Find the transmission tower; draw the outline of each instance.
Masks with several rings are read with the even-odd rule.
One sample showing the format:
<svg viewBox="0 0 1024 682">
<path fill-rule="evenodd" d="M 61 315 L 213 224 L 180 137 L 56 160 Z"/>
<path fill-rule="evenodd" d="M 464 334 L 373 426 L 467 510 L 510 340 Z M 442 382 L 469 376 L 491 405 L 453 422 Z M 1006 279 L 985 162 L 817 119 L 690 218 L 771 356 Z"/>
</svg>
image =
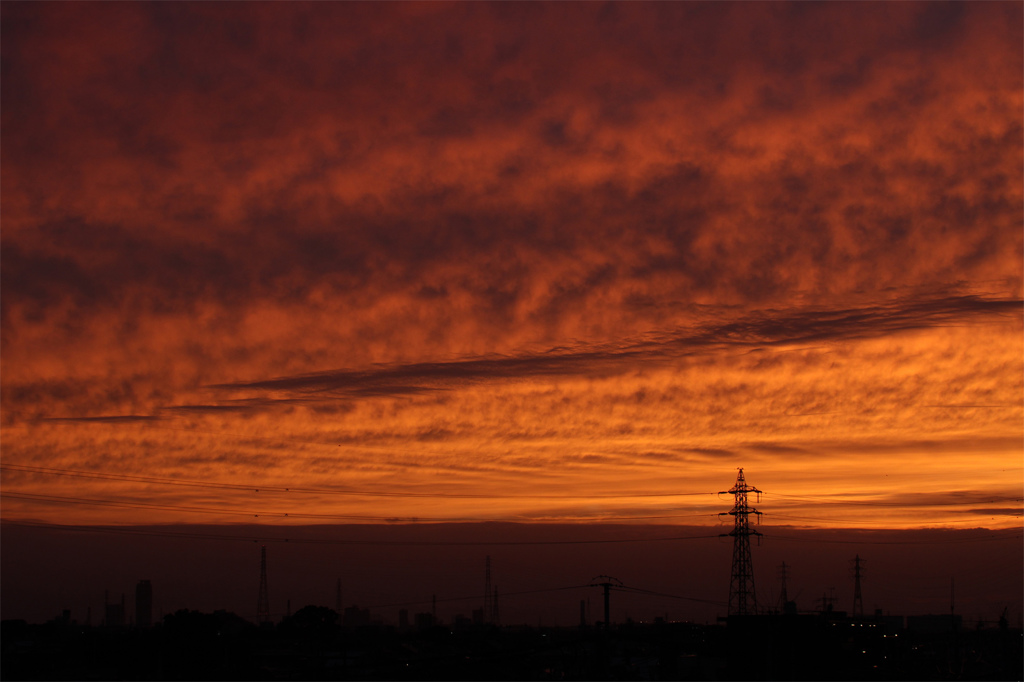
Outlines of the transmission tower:
<svg viewBox="0 0 1024 682">
<path fill-rule="evenodd" d="M 483 617 L 485 623 L 489 623 L 493 621 L 494 613 L 494 599 L 491 584 L 491 571 L 490 556 L 487 554 L 485 566 L 485 583 L 484 594 Z"/>
<path fill-rule="evenodd" d="M 763 492 L 746 483 L 743 473 L 743 468 L 739 468 L 735 485 L 729 491 L 723 491 L 719 494 L 733 494 L 735 499 L 733 509 L 719 515 L 731 515 L 735 518 L 734 529 L 726 535 L 734 537 L 734 546 L 729 596 L 729 615 L 747 615 L 756 613 L 757 607 L 749 537 L 753 535 L 761 537 L 761 533 L 749 526 L 749 515 L 754 514 L 759 518 L 762 513 L 749 506 L 747 497 L 750 492 L 759 495 Z"/>
<path fill-rule="evenodd" d="M 779 571 L 779 575 L 781 582 L 780 605 L 780 612 L 785 612 L 789 601 L 788 597 L 787 586 L 788 570 L 789 568 L 785 562 L 782 562 Z"/>
<path fill-rule="evenodd" d="M 262 546 L 261 551 L 261 572 L 258 601 L 257 610 L 257 619 L 258 623 L 262 624 L 270 621 L 268 589 L 267 584 L 266 546 Z"/>
<path fill-rule="evenodd" d="M 858 553 L 854 560 L 854 589 L 853 612 L 853 616 L 863 616 L 863 605 L 861 587 L 861 581 L 862 571 L 861 560 Z"/>
</svg>

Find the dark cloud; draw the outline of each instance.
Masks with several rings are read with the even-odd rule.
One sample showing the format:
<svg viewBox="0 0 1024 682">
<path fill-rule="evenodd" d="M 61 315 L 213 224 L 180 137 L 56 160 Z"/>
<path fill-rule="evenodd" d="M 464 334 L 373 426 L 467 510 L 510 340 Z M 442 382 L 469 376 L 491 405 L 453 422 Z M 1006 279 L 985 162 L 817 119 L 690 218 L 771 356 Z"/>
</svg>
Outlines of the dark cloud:
<svg viewBox="0 0 1024 682">
<path fill-rule="evenodd" d="M 951 280 L 990 269 L 1019 280 L 1019 258 L 1009 267 L 1004 256 L 1020 249 L 1018 183 L 1021 128 L 1014 114 L 994 128 L 951 116 L 925 135 L 941 146 L 940 155 L 917 153 L 906 144 L 925 101 L 908 95 L 871 49 L 886 35 L 904 52 L 942 38 L 974 54 L 963 27 L 985 26 L 1006 8 L 923 4 L 846 16 L 850 9 L 680 6 L 618 9 L 630 31 L 603 23 L 606 10 L 581 6 L 523 9 L 510 24 L 497 7 L 448 8 L 413 17 L 397 7 L 305 6 L 240 13 L 229 7 L 101 8 L 97 16 L 59 7 L 7 9 L 5 103 L 5 195 L 33 196 L 32 231 L 4 230 L 4 306 L 54 308 L 67 299 L 83 311 L 134 297 L 166 307 L 208 298 L 234 308 L 249 300 L 303 300 L 322 284 L 347 297 L 355 286 L 406 290 L 436 276 L 434 286 L 479 295 L 479 306 L 503 314 L 525 282 L 554 276 L 552 297 L 531 311 L 540 320 L 564 314 L 560 291 L 591 293 L 629 289 L 631 297 L 662 301 L 668 296 L 768 303 L 806 289 L 838 294 L 863 287 Z M 757 114 L 795 116 L 794 106 L 815 110 L 819 76 L 833 90 L 876 93 L 894 109 L 881 127 L 874 116 L 808 129 L 823 136 L 820 156 L 785 142 L 779 162 L 743 175 L 721 169 L 734 160 L 763 160 L 768 149 L 741 141 L 751 121 L 726 115 L 712 130 L 683 105 L 673 162 L 652 166 L 628 184 L 613 174 L 602 184 L 582 188 L 558 178 L 526 205 L 510 193 L 507 173 L 542 180 L 559 168 L 563 152 L 585 166 L 608 158 L 624 169 L 648 150 L 637 136 L 667 93 L 683 87 L 697 112 L 710 97 L 713 61 L 733 79 L 759 73 L 787 75 L 761 86 L 744 105 Z M 353 204 L 332 194 L 332 174 L 343 168 L 366 173 L 383 152 L 408 157 L 377 191 L 387 207 Z M 133 28 L 132 40 L 116 41 L 49 88 L 53 67 L 42 52 L 75 33 L 74 47 L 91 38 L 73 22 L 85 18 L 105 37 Z M 100 165 L 118 179 L 104 191 L 159 209 L 140 219 L 98 215 L 89 167 Z M 459 158 L 482 154 L 470 176 L 441 177 L 445 145 L 471 137 Z M 449 280 L 453 264 L 496 262 L 513 267 L 482 273 L 483 287 Z M 590 264 L 592 272 L 548 273 L 533 257 L 540 252 Z M 793 59 L 761 30 L 765 21 L 803 39 Z M 605 144 L 587 117 L 590 110 L 626 136 Z M 901 183 L 916 188 L 917 206 L 898 201 L 891 188 Z M 56 183 L 69 202 L 44 210 L 44 193 Z M 985 179 L 980 193 L 960 192 L 975 171 Z M 657 275 L 671 275 L 670 291 L 646 290 Z M 604 68 L 590 68 L 596 45 L 608 51 Z M 871 148 L 850 147 L 850 133 L 868 135 Z M 522 123 L 535 132 L 536 142 L 514 137 Z M 241 216 L 225 209 L 228 195 L 238 195 Z M 505 71 L 494 73 L 475 64 L 484 56 Z M 496 36 L 483 41 L 468 28 L 492 28 Z M 919 261 L 921 271 L 898 268 L 901 257 Z M 512 111 L 529 120 L 506 121 L 495 113 Z M 928 99 L 945 96 L 932 76 Z M 302 50 L 279 50 L 300 34 Z M 681 84 L 678 56 L 691 63 Z M 453 60 L 454 68 L 437 70 L 436 59 Z M 414 171 L 430 159 L 437 172 Z M 851 21 L 848 31 L 822 30 Z M 569 102 L 554 103 L 567 87 Z"/>
<path fill-rule="evenodd" d="M 805 448 L 799 447 L 782 443 L 764 442 L 749 442 L 743 444 L 743 448 L 757 452 L 766 453 L 774 455 L 805 455 L 812 454 Z"/>
<path fill-rule="evenodd" d="M 1023 301 L 982 298 L 977 296 L 948 296 L 936 299 L 899 301 L 888 306 L 872 306 L 859 309 L 792 311 L 775 315 L 761 314 L 724 324 L 663 334 L 654 341 L 623 342 L 616 347 L 555 350 L 545 353 L 387 366 L 366 370 L 343 370 L 212 386 L 220 390 L 249 390 L 294 393 L 307 397 L 318 395 L 326 399 L 392 395 L 406 395 L 475 383 L 528 378 L 589 375 L 626 372 L 648 363 L 663 361 L 686 354 L 715 352 L 730 347 L 756 348 L 877 337 L 915 329 L 922 329 L 997 315 L 1018 316 Z M 770 450 L 783 446 L 762 443 L 747 445 L 755 449 Z"/>
<path fill-rule="evenodd" d="M 116 424 L 128 424 L 138 422 L 145 422 L 158 421 L 162 418 L 155 416 L 125 415 L 114 415 L 112 416 L 84 417 L 55 417 L 43 418 L 42 421 L 47 422 L 97 423 Z"/>
<path fill-rule="evenodd" d="M 825 506 L 851 506 L 904 507 L 911 508 L 959 506 L 1022 500 L 1019 491 L 1007 490 L 952 490 L 947 492 L 937 493 L 904 492 L 894 495 L 866 497 L 862 499 L 830 500 L 822 500 L 821 504 Z"/>
<path fill-rule="evenodd" d="M 999 508 L 979 508 L 966 510 L 962 513 L 971 514 L 997 516 L 1010 516 L 1020 518 L 1024 513 L 1024 508 L 1018 507 L 1001 507 Z"/>
</svg>

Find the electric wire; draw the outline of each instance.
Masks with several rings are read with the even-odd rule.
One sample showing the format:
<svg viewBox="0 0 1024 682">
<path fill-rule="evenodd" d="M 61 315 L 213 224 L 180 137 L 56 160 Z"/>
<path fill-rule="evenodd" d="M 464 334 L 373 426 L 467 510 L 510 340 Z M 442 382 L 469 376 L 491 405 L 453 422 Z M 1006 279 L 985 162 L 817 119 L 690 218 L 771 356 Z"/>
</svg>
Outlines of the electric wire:
<svg viewBox="0 0 1024 682">
<path fill-rule="evenodd" d="M 27 527 L 63 531 L 134 535 L 188 539 L 200 539 L 299 544 L 383 546 L 517 546 L 618 544 L 716 539 L 723 537 L 720 533 L 705 535 L 679 535 L 643 538 L 622 538 L 579 540 L 519 540 L 509 541 L 495 540 L 473 541 L 389 540 L 362 540 L 331 538 L 309 538 L 270 536 L 262 534 L 201 533 L 190 531 L 172 531 L 152 528 L 125 526 L 85 526 L 32 521 L 19 521 L 1 520 L 0 527 Z M 1013 534 L 995 532 L 988 535 L 969 538 L 940 538 L 917 540 L 872 540 L 868 539 L 840 540 L 816 537 L 800 538 L 772 533 L 768 538 L 786 540 L 792 542 L 874 545 L 923 545 L 956 544 L 1001 540 L 1021 540 L 1024 534 L 1017 533 Z"/>
<path fill-rule="evenodd" d="M 870 540 L 866 539 L 844 540 L 821 538 L 800 538 L 772 533 L 766 537 L 794 542 L 826 543 L 831 544 L 880 545 L 921 545 L 944 544 L 960 544 L 995 540 L 1018 539 L 1024 538 L 1024 534 L 1013 535 L 1005 534 L 993 534 L 979 537 L 967 538 L 957 538 L 913 540 Z"/>
<path fill-rule="evenodd" d="M 1021 496 L 1002 495 L 978 499 L 964 500 L 952 499 L 941 501 L 932 501 L 926 502 L 910 497 L 907 502 L 893 502 L 882 500 L 858 500 L 836 499 L 824 499 L 820 497 L 789 495 L 774 493 L 771 497 L 814 502 L 818 507 L 830 506 L 834 507 L 845 506 L 909 507 L 926 507 L 957 506 L 999 502 L 1018 501 L 1024 500 Z M 848 493 L 845 495 L 854 496 L 859 495 L 856 493 Z M 767 498 L 768 493 L 761 493 Z"/>
<path fill-rule="evenodd" d="M 2 463 L 0 470 L 49 475 L 66 476 L 143 483 L 232 490 L 261 492 L 279 492 L 309 494 L 325 494 L 363 496 L 431 498 L 491 499 L 495 498 L 522 499 L 590 499 L 595 498 L 612 499 L 651 497 L 709 496 L 715 493 L 697 492 L 649 493 L 619 493 L 615 494 L 601 493 L 573 494 L 568 492 L 555 494 L 500 494 L 391 491 L 378 491 L 343 488 L 318 488 L 286 487 L 270 485 L 225 483 L 128 474 L 118 474 L 107 472 L 87 471 L 6 463 Z"/>
<path fill-rule="evenodd" d="M 437 599 L 413 601 L 401 602 L 385 604 L 371 605 L 365 608 L 374 609 L 391 608 L 405 606 L 415 606 L 436 603 L 446 603 L 464 601 L 480 601 L 484 599 L 484 595 L 475 595 L 471 596 L 455 597 Z M 576 585 L 560 587 L 518 591 L 501 593 L 502 600 L 512 597 L 533 594 L 581 589 L 589 587 L 589 585 Z"/>
<path fill-rule="evenodd" d="M 627 586 L 611 586 L 612 590 L 631 592 L 653 596 L 683 600 L 710 604 L 720 606 L 728 606 L 727 602 L 675 595 Z"/>
<path fill-rule="evenodd" d="M 404 540 L 363 540 L 332 538 L 311 538 L 268 536 L 260 534 L 201 533 L 188 531 L 177 531 L 121 526 L 81 526 L 32 521 L 4 521 L 0 522 L 0 527 L 25 527 L 42 528 L 61 531 L 88 532 L 194 539 L 225 540 L 298 544 L 378 546 L 522 546 L 620 544 L 652 542 L 666 542 L 709 539 L 717 539 L 720 535 L 670 536 L 647 538 L 622 538 L 579 540 L 492 540 L 470 541 Z"/>
<path fill-rule="evenodd" d="M 548 518 L 544 516 L 472 517 L 379 516 L 332 514 L 323 513 L 246 510 L 149 503 L 145 502 L 102 499 L 15 492 L 4 492 L 1 499 L 17 499 L 31 502 L 61 504 L 75 504 L 170 511 L 179 511 L 191 513 L 229 515 L 263 518 L 297 518 L 343 520 L 376 521 L 395 523 L 442 523 L 465 522 L 520 522 Z M 705 517 L 716 516 L 713 514 L 689 514 L 654 516 L 628 516 L 609 514 L 586 517 L 568 514 L 557 518 L 564 519 L 621 520 L 639 520 Z"/>
</svg>

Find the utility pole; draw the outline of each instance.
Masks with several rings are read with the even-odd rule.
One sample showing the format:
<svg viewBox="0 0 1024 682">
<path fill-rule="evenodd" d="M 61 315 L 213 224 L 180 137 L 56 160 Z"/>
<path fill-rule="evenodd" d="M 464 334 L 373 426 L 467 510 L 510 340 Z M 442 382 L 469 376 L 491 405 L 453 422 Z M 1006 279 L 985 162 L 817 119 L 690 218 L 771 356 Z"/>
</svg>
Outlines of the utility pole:
<svg viewBox="0 0 1024 682">
<path fill-rule="evenodd" d="M 749 538 L 752 534 L 759 537 L 763 534 L 749 527 L 749 517 L 752 513 L 759 519 L 761 512 L 749 506 L 747 497 L 749 493 L 756 493 L 758 497 L 763 492 L 746 483 L 743 473 L 743 468 L 739 468 L 735 485 L 729 490 L 718 494 L 733 494 L 735 500 L 733 509 L 718 515 L 732 515 L 735 520 L 734 529 L 726 535 L 734 537 L 734 545 L 729 596 L 729 615 L 748 615 L 757 613 L 757 606 Z"/>
<path fill-rule="evenodd" d="M 604 607 L 604 627 L 607 631 L 610 626 L 610 590 L 614 587 L 622 587 L 623 583 L 616 578 L 605 575 L 599 575 L 592 579 L 591 587 L 603 587 Z M 604 578 L 602 583 L 597 581 Z"/>
<path fill-rule="evenodd" d="M 266 623 L 270 621 L 269 608 L 269 602 L 267 580 L 266 547 L 264 544 L 261 549 L 261 572 L 257 610 L 257 622 L 260 624 Z"/>
</svg>

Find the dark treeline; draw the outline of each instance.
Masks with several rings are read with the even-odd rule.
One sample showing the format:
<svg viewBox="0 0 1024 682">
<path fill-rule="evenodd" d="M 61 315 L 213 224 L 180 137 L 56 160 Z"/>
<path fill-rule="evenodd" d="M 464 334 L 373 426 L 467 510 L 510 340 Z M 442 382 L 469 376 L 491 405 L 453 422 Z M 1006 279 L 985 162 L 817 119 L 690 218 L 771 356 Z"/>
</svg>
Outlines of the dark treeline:
<svg viewBox="0 0 1024 682">
<path fill-rule="evenodd" d="M 2 622 L 2 679 L 219 680 L 364 680 L 430 680 L 441 679 L 532 680 L 841 679 L 864 680 L 922 679 L 1022 679 L 1022 630 L 1009 627 L 1005 620 L 990 628 L 951 627 L 927 630 L 906 630 L 888 620 L 846 618 L 843 614 L 751 616 L 713 625 L 671 622 L 627 623 L 610 627 L 498 627 L 463 619 L 448 626 L 423 623 L 401 627 L 379 625 L 345 626 L 334 609 L 309 605 L 276 623 L 257 626 L 230 612 L 177 611 L 150 628 L 87 627 L 62 618 L 36 626 L 12 619 Z"/>
</svg>

